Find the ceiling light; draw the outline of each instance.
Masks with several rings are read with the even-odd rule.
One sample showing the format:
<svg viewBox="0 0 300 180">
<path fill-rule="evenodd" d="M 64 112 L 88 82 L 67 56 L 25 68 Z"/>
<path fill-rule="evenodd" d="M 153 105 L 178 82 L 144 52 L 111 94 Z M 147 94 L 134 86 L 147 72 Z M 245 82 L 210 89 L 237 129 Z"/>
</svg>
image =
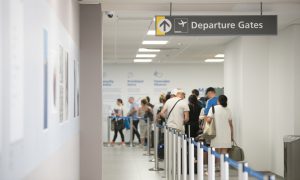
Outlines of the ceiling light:
<svg viewBox="0 0 300 180">
<path fill-rule="evenodd" d="M 218 54 L 214 57 L 219 58 L 224 58 L 226 56 L 223 54 Z"/>
<path fill-rule="evenodd" d="M 168 41 L 164 41 L 160 40 L 162 41 L 143 41 L 142 44 L 147 45 L 163 45 L 168 43 Z"/>
<path fill-rule="evenodd" d="M 139 48 L 138 51 L 141 52 L 160 52 L 160 49 L 151 49 L 143 48 Z"/>
<path fill-rule="evenodd" d="M 134 62 L 139 63 L 145 63 L 152 62 L 152 59 L 134 59 Z"/>
<path fill-rule="evenodd" d="M 224 59 L 206 59 L 205 62 L 210 63 L 217 63 L 224 62 Z"/>
<path fill-rule="evenodd" d="M 149 30 L 147 33 L 147 35 L 152 35 L 152 36 L 156 34 L 155 31 L 156 30 Z"/>
<path fill-rule="evenodd" d="M 156 54 L 137 54 L 136 57 L 139 58 L 152 58 L 156 57 Z"/>
</svg>

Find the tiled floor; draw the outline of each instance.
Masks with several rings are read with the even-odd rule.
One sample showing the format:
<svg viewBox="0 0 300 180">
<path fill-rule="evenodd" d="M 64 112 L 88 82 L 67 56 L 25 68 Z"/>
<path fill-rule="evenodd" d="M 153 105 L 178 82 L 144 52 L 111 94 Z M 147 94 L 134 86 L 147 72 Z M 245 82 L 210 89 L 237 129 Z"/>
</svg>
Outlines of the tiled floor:
<svg viewBox="0 0 300 180">
<path fill-rule="evenodd" d="M 154 163 L 148 161 L 152 159 L 152 157 L 142 155 L 147 152 L 138 146 L 134 147 L 130 147 L 118 145 L 114 145 L 113 147 L 103 147 L 103 159 L 102 163 L 103 171 L 103 180 L 167 180 L 161 177 L 164 175 L 164 171 L 157 172 L 149 171 L 150 168 L 154 167 Z M 230 180 L 237 180 L 237 172 L 233 170 L 230 170 Z M 163 163 L 161 163 L 159 167 L 163 167 Z M 216 180 L 221 179 L 217 175 Z M 249 180 L 254 179 L 254 178 L 249 177 Z M 207 179 L 207 176 L 204 178 Z"/>
</svg>

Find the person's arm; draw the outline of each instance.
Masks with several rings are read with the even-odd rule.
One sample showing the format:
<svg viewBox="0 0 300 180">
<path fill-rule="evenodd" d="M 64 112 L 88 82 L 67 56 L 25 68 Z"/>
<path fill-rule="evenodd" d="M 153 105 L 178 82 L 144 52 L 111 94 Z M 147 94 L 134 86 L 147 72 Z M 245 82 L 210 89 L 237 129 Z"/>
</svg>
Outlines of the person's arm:
<svg viewBox="0 0 300 180">
<path fill-rule="evenodd" d="M 159 114 L 161 117 L 166 118 L 165 115 L 167 111 L 167 109 L 165 105 L 164 104 L 163 108 Z"/>
<path fill-rule="evenodd" d="M 210 108 L 207 115 L 204 120 L 209 123 L 211 123 L 213 116 L 212 108 Z"/>
<path fill-rule="evenodd" d="M 231 131 L 231 140 L 233 141 L 234 140 L 234 136 L 233 127 L 232 120 L 229 120 L 229 124 Z"/>
<path fill-rule="evenodd" d="M 184 123 L 187 123 L 189 120 L 189 111 L 184 111 Z"/>
</svg>

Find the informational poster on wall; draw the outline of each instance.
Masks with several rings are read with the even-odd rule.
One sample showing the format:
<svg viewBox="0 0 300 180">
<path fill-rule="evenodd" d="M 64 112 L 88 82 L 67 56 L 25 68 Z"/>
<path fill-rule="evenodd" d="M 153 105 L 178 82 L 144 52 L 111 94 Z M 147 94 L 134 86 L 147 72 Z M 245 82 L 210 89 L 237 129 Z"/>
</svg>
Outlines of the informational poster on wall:
<svg viewBox="0 0 300 180">
<path fill-rule="evenodd" d="M 68 52 L 61 46 L 59 46 L 59 118 L 60 122 L 62 122 L 68 120 L 68 110 L 69 96 L 68 92 L 69 86 L 69 77 L 68 79 L 69 73 L 69 61 Z"/>
<path fill-rule="evenodd" d="M 10 142 L 15 143 L 23 138 L 24 130 L 24 78 L 24 21 L 23 1 L 17 0 L 9 0 L 9 24 L 8 31 L 10 40 L 8 45 L 9 47 L 9 60 L 10 64 L 9 71 L 10 72 L 9 76 L 9 103 L 8 105 L 10 110 L 9 117 L 10 115 Z"/>
<path fill-rule="evenodd" d="M 152 104 L 157 104 L 159 101 L 159 97 L 161 94 L 165 94 L 175 88 L 181 88 L 186 92 L 187 98 L 191 93 L 192 89 L 198 89 L 200 93 L 200 96 L 204 96 L 206 88 L 211 86 L 214 87 L 223 87 L 223 66 L 219 65 L 211 66 L 202 64 L 198 67 L 192 64 L 188 65 L 184 65 L 186 70 L 183 72 L 182 65 L 173 65 L 161 64 L 160 66 L 154 65 L 140 65 L 134 64 L 116 65 L 104 64 L 103 85 L 103 110 L 106 115 L 114 106 L 117 98 L 123 99 L 125 108 L 128 108 L 129 104 L 127 103 L 127 99 L 132 96 L 139 103 L 142 98 L 149 96 Z"/>
</svg>

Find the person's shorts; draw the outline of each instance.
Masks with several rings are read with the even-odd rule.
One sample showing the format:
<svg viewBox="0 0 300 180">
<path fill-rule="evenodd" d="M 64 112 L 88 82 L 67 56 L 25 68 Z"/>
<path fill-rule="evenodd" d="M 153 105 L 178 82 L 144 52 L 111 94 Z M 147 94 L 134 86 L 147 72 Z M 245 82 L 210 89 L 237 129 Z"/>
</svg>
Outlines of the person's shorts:
<svg viewBox="0 0 300 180">
<path fill-rule="evenodd" d="M 140 137 L 142 138 L 146 138 L 147 136 L 147 122 L 146 124 L 145 120 L 141 119 L 139 123 L 140 129 Z"/>
</svg>

